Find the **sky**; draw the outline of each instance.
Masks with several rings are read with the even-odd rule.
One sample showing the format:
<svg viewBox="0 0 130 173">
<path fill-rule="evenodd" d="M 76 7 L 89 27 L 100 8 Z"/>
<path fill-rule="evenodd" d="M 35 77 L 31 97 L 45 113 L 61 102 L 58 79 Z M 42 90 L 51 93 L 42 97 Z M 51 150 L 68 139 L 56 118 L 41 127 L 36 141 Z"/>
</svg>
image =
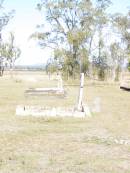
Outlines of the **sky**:
<svg viewBox="0 0 130 173">
<path fill-rule="evenodd" d="M 36 9 L 36 5 L 41 1 L 39 0 L 5 0 L 3 5 L 5 9 L 5 11 L 9 11 L 13 9 L 15 10 L 15 12 L 14 17 L 10 20 L 9 24 L 5 27 L 2 37 L 5 39 L 8 39 L 9 33 L 9 32 L 13 32 L 15 36 L 15 44 L 20 47 L 21 51 L 22 51 L 21 56 L 17 61 L 16 64 L 24 65 L 28 65 L 41 64 L 46 63 L 47 59 L 52 57 L 52 53 L 50 49 L 42 49 L 33 41 L 29 39 L 30 35 L 36 31 L 36 27 L 37 25 L 42 23 L 43 19 L 43 17 L 40 12 Z M 109 10 L 110 13 L 120 12 L 121 13 L 125 13 L 128 11 L 128 7 L 130 7 L 130 0 L 112 0 L 113 4 Z"/>
</svg>

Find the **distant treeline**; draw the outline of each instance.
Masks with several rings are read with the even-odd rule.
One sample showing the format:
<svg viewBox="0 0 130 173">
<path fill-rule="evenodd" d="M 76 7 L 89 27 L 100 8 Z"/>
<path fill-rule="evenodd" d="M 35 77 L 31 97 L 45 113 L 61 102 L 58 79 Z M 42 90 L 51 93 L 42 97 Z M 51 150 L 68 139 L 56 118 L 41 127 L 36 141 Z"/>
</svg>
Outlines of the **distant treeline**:
<svg viewBox="0 0 130 173">
<path fill-rule="evenodd" d="M 45 65 L 15 65 L 14 70 L 20 70 L 27 71 L 25 70 L 29 71 L 27 70 L 32 71 L 44 71 L 45 69 Z M 7 67 L 6 66 L 5 70 L 9 70 L 11 68 Z"/>
</svg>

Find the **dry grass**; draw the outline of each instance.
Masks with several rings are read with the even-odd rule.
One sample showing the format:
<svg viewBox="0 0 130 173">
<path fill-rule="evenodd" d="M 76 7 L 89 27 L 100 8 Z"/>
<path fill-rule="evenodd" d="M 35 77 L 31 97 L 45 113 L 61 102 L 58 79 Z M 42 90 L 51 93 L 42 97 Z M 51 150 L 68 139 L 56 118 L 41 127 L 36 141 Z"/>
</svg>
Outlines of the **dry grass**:
<svg viewBox="0 0 130 173">
<path fill-rule="evenodd" d="M 98 84 L 91 85 L 87 83 L 84 92 L 85 92 L 84 101 L 88 103 L 91 108 L 96 97 L 101 99 L 101 112 L 93 114 L 93 118 L 79 119 L 66 118 L 62 119 L 46 119 L 40 118 L 36 119 L 31 117 L 15 117 L 15 111 L 16 105 L 22 104 L 35 105 L 60 106 L 73 106 L 76 102 L 78 91 L 78 87 L 66 85 L 67 92 L 67 96 L 65 99 L 61 98 L 47 97 L 28 97 L 24 95 L 24 91 L 30 87 L 56 86 L 56 81 L 49 81 L 43 73 L 31 72 L 33 73 L 18 73 L 13 79 L 8 75 L 6 75 L 2 78 L 0 78 L 0 173 L 130 173 L 130 144 L 122 144 L 114 143 L 115 139 L 120 140 L 130 140 L 130 92 L 123 91 L 119 89 L 119 86 L 115 85 L 96 85 Z M 30 76 L 38 81 L 36 82 L 28 80 Z"/>
</svg>

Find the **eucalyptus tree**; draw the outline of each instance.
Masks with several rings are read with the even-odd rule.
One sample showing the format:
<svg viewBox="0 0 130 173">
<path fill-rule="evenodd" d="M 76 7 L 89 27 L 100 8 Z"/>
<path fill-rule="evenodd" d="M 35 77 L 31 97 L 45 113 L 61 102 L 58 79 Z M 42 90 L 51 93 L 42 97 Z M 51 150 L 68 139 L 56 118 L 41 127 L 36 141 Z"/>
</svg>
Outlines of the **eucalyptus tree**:
<svg viewBox="0 0 130 173">
<path fill-rule="evenodd" d="M 124 37 L 124 39 L 127 45 L 127 52 L 130 56 L 130 10 L 127 15 L 126 24 L 126 30 L 125 30 L 123 35 Z"/>
<path fill-rule="evenodd" d="M 5 57 L 4 58 L 3 53 L 5 56 L 5 46 L 3 42 L 2 33 L 2 32 L 4 28 L 8 23 L 10 20 L 14 15 L 14 12 L 16 11 L 13 10 L 7 13 L 4 8 L 3 5 L 4 0 L 0 0 L 0 76 L 3 76 L 4 69 Z"/>
<path fill-rule="evenodd" d="M 21 53 L 21 51 L 19 47 L 15 45 L 15 37 L 13 33 L 11 31 L 9 37 L 8 43 L 7 41 L 4 45 L 5 52 L 4 50 L 4 57 L 5 57 L 8 64 L 9 64 L 11 70 L 12 69 L 13 70 L 15 65 L 15 61 L 20 57 Z"/>
<path fill-rule="evenodd" d="M 119 42 L 121 47 L 124 51 L 124 54 L 127 55 L 127 59 L 129 57 L 130 51 L 130 13 L 129 11 L 126 15 L 118 14 L 114 15 L 113 18 L 113 25 L 116 30 L 117 30 L 120 40 L 120 42 Z M 126 57 L 125 55 L 124 57 Z"/>
<path fill-rule="evenodd" d="M 21 53 L 21 52 L 20 48 L 15 45 L 14 38 L 15 40 L 13 33 L 10 33 L 9 40 L 5 42 L 2 42 L 0 49 L 1 55 L 3 62 L 2 66 L 3 68 L 1 70 L 1 76 L 3 75 L 4 69 L 5 66 L 9 66 L 9 67 L 11 71 L 13 70 L 15 65 L 15 61 L 20 57 Z"/>
<path fill-rule="evenodd" d="M 96 3 L 96 5 L 94 13 L 94 28 L 91 42 L 90 57 L 91 55 L 92 61 L 92 66 L 96 66 L 99 78 L 104 79 L 105 79 L 105 72 L 108 67 L 108 62 L 107 64 L 108 59 L 108 55 L 107 44 L 105 40 L 106 40 L 107 31 L 109 27 L 110 23 L 110 18 L 106 11 L 109 6 L 111 5 L 111 1 L 109 0 L 97 0 Z M 96 38 L 96 39 L 94 38 L 95 36 Z M 93 68 L 92 71 L 94 71 Z M 94 41 L 94 44 L 92 44 L 93 43 Z M 94 54 L 93 52 L 94 49 Z"/>
<path fill-rule="evenodd" d="M 129 40 L 130 42 L 130 35 L 129 37 L 130 33 L 130 12 L 127 12 L 129 13 L 125 15 L 119 14 L 117 14 L 114 19 L 114 23 L 121 35 L 123 40 L 127 42 L 128 46 L 130 44 Z"/>
<path fill-rule="evenodd" d="M 9 22 L 9 17 L 3 13 L 3 8 L 2 3 L 3 5 L 3 0 L 1 0 L 0 3 L 0 76 L 3 76 L 4 68 L 3 60 L 4 62 L 4 60 L 2 56 L 3 49 L 2 40 L 2 33 L 1 35 L 2 29 L 3 29 L 6 24 L 7 26 L 8 20 Z"/>
<path fill-rule="evenodd" d="M 38 38 L 39 44 L 42 48 L 45 47 L 49 47 L 53 49 L 54 49 L 54 54 L 55 58 L 59 58 L 62 59 L 63 68 L 64 70 L 69 72 L 69 75 L 73 76 L 75 71 L 75 69 L 79 69 L 80 61 L 81 61 L 80 54 L 85 48 L 85 44 L 88 39 L 89 39 L 91 32 L 91 28 L 93 17 L 93 8 L 92 4 L 90 0 L 87 1 L 83 0 L 61 0 L 57 1 L 53 0 L 42 0 L 40 4 L 37 5 L 38 9 L 46 15 L 45 21 L 45 25 L 41 25 L 43 26 L 47 25 L 47 31 L 33 33 L 32 37 Z"/>
<path fill-rule="evenodd" d="M 110 47 L 111 57 L 112 67 L 111 65 L 112 69 L 112 75 L 113 81 L 118 80 L 119 80 L 119 74 L 122 70 L 122 66 L 124 63 L 124 59 L 126 58 L 126 54 L 124 50 L 119 43 L 115 42 L 111 44 Z"/>
</svg>

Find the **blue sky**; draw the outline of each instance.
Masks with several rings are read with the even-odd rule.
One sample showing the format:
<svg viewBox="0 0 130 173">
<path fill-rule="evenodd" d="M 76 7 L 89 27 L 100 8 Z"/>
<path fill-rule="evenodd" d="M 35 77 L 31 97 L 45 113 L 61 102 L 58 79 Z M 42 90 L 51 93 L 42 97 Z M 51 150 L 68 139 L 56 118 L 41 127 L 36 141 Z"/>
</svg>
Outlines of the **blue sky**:
<svg viewBox="0 0 130 173">
<path fill-rule="evenodd" d="M 5 28 L 3 35 L 3 39 L 8 39 L 9 34 L 8 33 L 13 31 L 15 35 L 16 40 L 15 38 L 16 45 L 18 45 L 22 51 L 21 57 L 17 60 L 17 64 L 37 64 L 46 62 L 49 56 L 50 57 L 51 55 L 51 51 L 47 49 L 43 50 L 42 50 L 37 46 L 36 42 L 30 40 L 29 37 L 32 33 L 36 31 L 36 25 L 42 22 L 42 17 L 40 13 L 36 10 L 36 5 L 38 2 L 38 0 L 27 0 L 29 1 L 21 0 L 23 1 L 15 0 L 5 0 L 4 5 L 6 11 L 10 11 L 11 9 L 15 9 L 15 14 L 13 18 Z"/>
<path fill-rule="evenodd" d="M 128 6 L 130 10 L 130 0 L 112 0 L 112 4 L 113 3 L 111 7 L 110 6 L 109 11 L 114 13 L 115 12 L 126 13 L 128 10 Z"/>
<path fill-rule="evenodd" d="M 14 32 L 16 39 L 16 45 L 17 45 L 21 48 L 22 52 L 21 57 L 17 60 L 17 64 L 34 64 L 45 63 L 52 55 L 51 51 L 49 49 L 41 50 L 37 45 L 36 47 L 36 43 L 30 40 L 29 39 L 30 34 L 34 32 L 35 32 L 36 25 L 41 23 L 42 21 L 42 17 L 40 13 L 36 10 L 36 4 L 40 1 L 38 0 L 5 0 L 4 5 L 6 11 L 10 11 L 10 10 L 14 9 L 16 12 L 14 17 L 6 27 L 3 34 L 3 38 L 7 39 L 8 37 L 8 33 L 11 32 L 9 31 Z M 130 0 L 113 0 L 113 4 L 110 9 L 109 7 L 109 12 L 117 12 L 126 13 L 128 10 L 128 6 L 130 10 Z"/>
</svg>

